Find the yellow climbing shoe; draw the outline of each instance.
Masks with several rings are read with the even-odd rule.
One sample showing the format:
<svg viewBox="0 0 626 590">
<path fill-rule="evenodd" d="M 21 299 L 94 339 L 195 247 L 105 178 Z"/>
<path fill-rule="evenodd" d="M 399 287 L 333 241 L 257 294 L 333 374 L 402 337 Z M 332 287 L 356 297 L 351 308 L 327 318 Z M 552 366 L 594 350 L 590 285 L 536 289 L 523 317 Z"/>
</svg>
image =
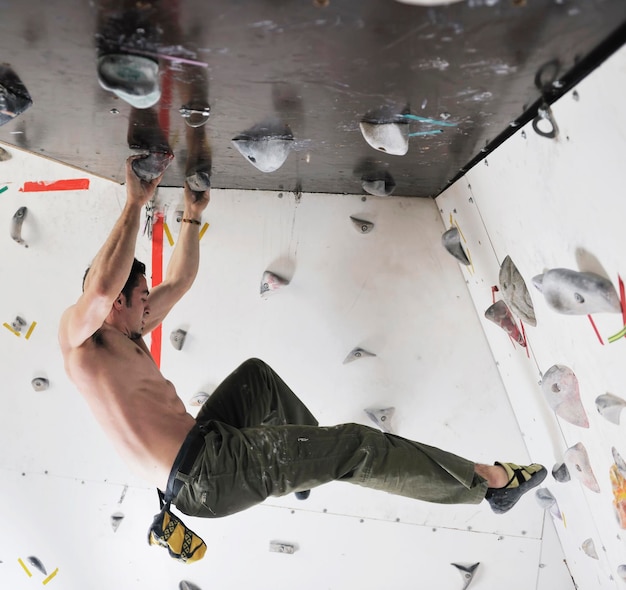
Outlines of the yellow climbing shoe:
<svg viewBox="0 0 626 590">
<path fill-rule="evenodd" d="M 544 480 L 547 474 L 545 467 L 539 464 L 532 464 L 528 466 L 521 466 L 511 463 L 503 463 L 497 462 L 494 464 L 504 468 L 509 478 L 508 484 L 500 488 L 488 488 L 485 498 L 488 502 L 495 513 L 500 514 L 507 512 L 515 505 L 524 493 L 537 486 Z"/>
</svg>

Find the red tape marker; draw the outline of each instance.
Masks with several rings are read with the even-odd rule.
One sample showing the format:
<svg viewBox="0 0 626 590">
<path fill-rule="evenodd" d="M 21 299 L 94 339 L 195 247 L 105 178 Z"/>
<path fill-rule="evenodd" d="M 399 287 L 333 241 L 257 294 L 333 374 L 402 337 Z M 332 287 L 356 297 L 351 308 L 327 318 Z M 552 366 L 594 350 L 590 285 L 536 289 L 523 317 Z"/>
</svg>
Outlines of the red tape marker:
<svg viewBox="0 0 626 590">
<path fill-rule="evenodd" d="M 152 228 L 152 289 L 162 282 L 163 268 L 163 231 L 164 217 L 162 213 L 157 213 Z M 162 325 L 160 325 L 151 332 L 151 353 L 158 368 L 160 368 L 162 341 Z"/>
<path fill-rule="evenodd" d="M 18 190 L 21 192 L 35 192 L 58 191 L 87 190 L 89 189 L 90 183 L 89 179 L 81 178 L 83 179 L 71 179 L 55 181 L 47 181 L 25 182 L 23 187 Z"/>
</svg>

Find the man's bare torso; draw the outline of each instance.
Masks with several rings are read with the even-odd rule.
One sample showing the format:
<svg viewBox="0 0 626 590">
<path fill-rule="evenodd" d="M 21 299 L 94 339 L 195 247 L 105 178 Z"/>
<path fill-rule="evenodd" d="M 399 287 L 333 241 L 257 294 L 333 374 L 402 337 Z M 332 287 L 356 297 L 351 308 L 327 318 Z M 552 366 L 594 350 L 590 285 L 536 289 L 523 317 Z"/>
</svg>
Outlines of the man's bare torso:
<svg viewBox="0 0 626 590">
<path fill-rule="evenodd" d="M 86 400 L 95 416 L 119 452 L 137 474 L 164 490 L 170 469 L 184 439 L 195 423 L 194 417 L 188 414 L 173 385 L 163 377 L 142 339 L 133 340 L 121 332 L 105 323 L 95 334 L 78 348 L 63 350 L 66 371 Z"/>
</svg>

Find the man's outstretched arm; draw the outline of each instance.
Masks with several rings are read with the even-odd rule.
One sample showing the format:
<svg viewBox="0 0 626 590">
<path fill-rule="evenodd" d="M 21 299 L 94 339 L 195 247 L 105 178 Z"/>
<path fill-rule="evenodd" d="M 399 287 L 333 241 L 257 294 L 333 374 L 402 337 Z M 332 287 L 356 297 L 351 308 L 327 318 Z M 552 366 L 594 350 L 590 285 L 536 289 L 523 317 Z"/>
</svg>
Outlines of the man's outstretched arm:
<svg viewBox="0 0 626 590">
<path fill-rule="evenodd" d="M 132 170 L 131 165 L 134 156 L 126 161 L 126 179 L 127 199 L 122 212 L 107 239 L 95 257 L 85 281 L 83 293 L 76 303 L 63 313 L 59 333 L 62 347 L 77 348 L 100 327 L 111 310 L 112 304 L 119 295 L 129 276 L 134 257 L 142 206 L 152 198 L 161 177 L 148 183 L 139 179 Z"/>
<path fill-rule="evenodd" d="M 197 275 L 199 264 L 199 232 L 201 228 L 201 215 L 211 199 L 208 189 L 205 193 L 193 192 L 185 183 L 184 194 L 185 204 L 180 233 L 166 272 L 165 280 L 152 290 L 148 298 L 149 312 L 144 330 L 144 334 L 152 330 L 160 324 L 178 300 L 190 289 Z"/>
</svg>

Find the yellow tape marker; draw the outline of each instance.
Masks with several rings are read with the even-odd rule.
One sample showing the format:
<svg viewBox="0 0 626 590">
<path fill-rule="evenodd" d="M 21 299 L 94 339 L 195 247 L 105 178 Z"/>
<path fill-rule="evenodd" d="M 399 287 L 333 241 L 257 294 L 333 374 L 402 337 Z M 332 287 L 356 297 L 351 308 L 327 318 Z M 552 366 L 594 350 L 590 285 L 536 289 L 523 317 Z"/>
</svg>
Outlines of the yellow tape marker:
<svg viewBox="0 0 626 590">
<path fill-rule="evenodd" d="M 15 335 L 18 337 L 21 337 L 21 333 L 15 330 L 7 323 L 3 323 L 3 326 L 13 333 Z"/>
<path fill-rule="evenodd" d="M 626 325 L 621 331 L 614 335 L 609 337 L 608 339 L 609 343 L 612 343 L 617 341 L 621 338 L 625 336 L 626 336 Z"/>
<path fill-rule="evenodd" d="M 24 570 L 28 576 L 28 577 L 32 577 L 32 574 L 24 563 L 21 558 L 18 558 L 18 561 L 21 566 Z"/>
<path fill-rule="evenodd" d="M 33 331 L 37 324 L 37 322 L 32 322 L 32 323 L 27 332 L 25 336 L 25 339 L 29 339 Z"/>
<path fill-rule="evenodd" d="M 205 223 L 199 233 L 199 240 L 201 240 L 206 231 L 209 227 L 209 223 Z"/>
<path fill-rule="evenodd" d="M 164 221 L 163 228 L 169 243 L 171 247 L 174 246 L 174 241 L 168 226 Z"/>
<path fill-rule="evenodd" d="M 57 575 L 59 568 L 57 567 L 48 577 L 43 580 L 42 584 L 45 585 L 53 578 Z"/>
</svg>

